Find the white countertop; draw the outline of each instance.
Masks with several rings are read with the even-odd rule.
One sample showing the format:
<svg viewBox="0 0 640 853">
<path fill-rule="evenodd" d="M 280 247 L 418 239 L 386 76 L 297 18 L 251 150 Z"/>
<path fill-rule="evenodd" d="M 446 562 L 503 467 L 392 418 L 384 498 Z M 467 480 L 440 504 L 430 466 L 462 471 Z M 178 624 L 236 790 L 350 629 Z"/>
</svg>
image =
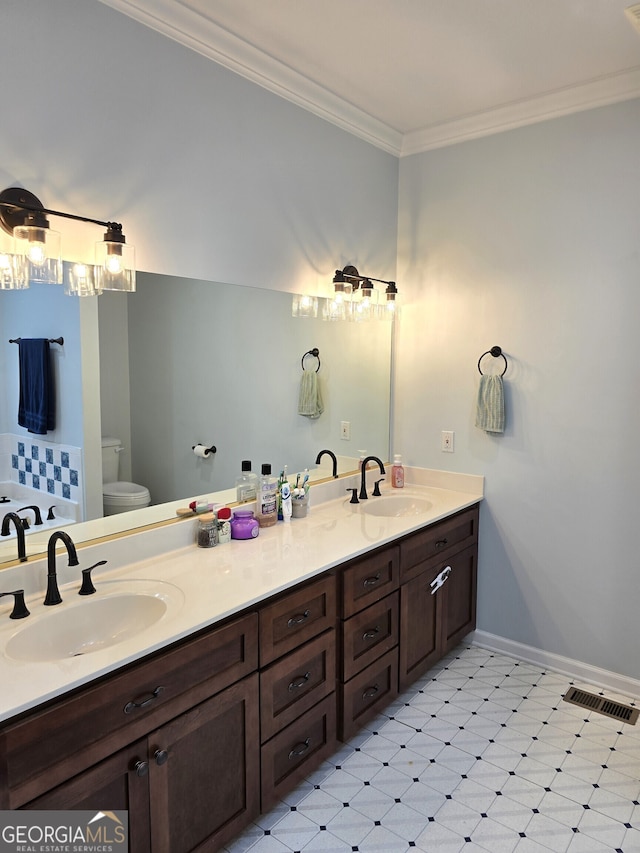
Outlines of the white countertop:
<svg viewBox="0 0 640 853">
<path fill-rule="evenodd" d="M 318 503 L 319 499 L 343 494 L 350 481 L 342 480 L 312 488 L 312 506 L 307 517 L 261 529 L 257 539 L 227 543 L 207 550 L 192 544 L 197 522 L 189 518 L 168 527 L 77 550 L 81 565 L 67 569 L 65 552 L 58 552 L 57 563 L 62 604 L 52 607 L 43 606 L 43 591 L 46 580 L 46 561 L 27 563 L 0 572 L 0 591 L 25 586 L 30 617 L 20 620 L 9 620 L 13 598 L 0 599 L 0 720 L 4 720 L 140 658 L 329 569 L 481 501 L 484 478 L 408 468 L 414 485 L 407 485 L 401 494 L 421 496 L 432 504 L 429 510 L 416 516 L 380 517 L 364 513 L 362 504 L 353 507 L 344 496 Z M 115 645 L 78 656 L 41 662 L 20 662 L 9 657 L 4 650 L 11 637 L 38 621 L 113 594 L 119 589 L 142 587 L 152 590 L 154 581 L 169 593 L 167 610 L 159 621 Z M 78 597 L 82 569 L 103 558 L 110 561 L 104 569 L 93 572 L 97 593 L 89 598 Z"/>
</svg>

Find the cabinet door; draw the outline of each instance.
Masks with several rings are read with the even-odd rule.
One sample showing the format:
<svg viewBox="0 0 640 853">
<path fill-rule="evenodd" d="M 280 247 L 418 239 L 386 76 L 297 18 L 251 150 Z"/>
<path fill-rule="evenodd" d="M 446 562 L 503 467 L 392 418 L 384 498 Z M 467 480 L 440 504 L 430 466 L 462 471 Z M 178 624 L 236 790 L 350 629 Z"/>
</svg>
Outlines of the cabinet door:
<svg viewBox="0 0 640 853">
<path fill-rule="evenodd" d="M 451 567 L 451 571 L 439 594 L 444 596 L 444 644 L 443 653 L 450 651 L 469 633 L 476 628 L 477 549 L 475 545 L 454 556 L 448 563 Z"/>
<path fill-rule="evenodd" d="M 186 853 L 190 851 L 216 850 L 239 832 L 241 828 L 259 813 L 259 777 L 258 677 L 256 673 L 192 709 L 149 735 L 151 846 L 153 853 Z"/>
<path fill-rule="evenodd" d="M 127 810 L 129 814 L 129 850 L 133 853 L 148 853 L 150 848 L 149 799 L 149 765 L 147 759 L 147 741 L 142 740 L 122 750 L 88 770 L 76 776 L 21 808 L 32 810 L 85 810 L 106 811 Z"/>
<path fill-rule="evenodd" d="M 400 646 L 399 685 L 401 691 L 407 687 L 442 656 L 443 640 L 442 634 L 443 628 L 443 597 L 438 592 L 434 592 L 431 585 L 447 564 L 440 564 L 433 568 L 424 571 L 401 587 Z"/>
</svg>

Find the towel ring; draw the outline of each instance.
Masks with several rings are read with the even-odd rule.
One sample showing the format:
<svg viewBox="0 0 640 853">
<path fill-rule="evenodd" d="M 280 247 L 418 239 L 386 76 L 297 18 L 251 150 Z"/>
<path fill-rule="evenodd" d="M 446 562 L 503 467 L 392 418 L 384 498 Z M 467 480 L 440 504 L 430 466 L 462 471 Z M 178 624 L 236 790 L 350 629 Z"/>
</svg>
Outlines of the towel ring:
<svg viewBox="0 0 640 853">
<path fill-rule="evenodd" d="M 316 347 L 306 352 L 303 356 L 301 360 L 301 364 L 303 372 L 305 370 L 304 365 L 304 359 L 309 355 L 318 359 L 318 365 L 316 369 L 316 373 L 319 371 L 321 364 L 319 356 L 319 349 Z"/>
<path fill-rule="evenodd" d="M 481 375 L 483 375 L 481 368 L 481 362 L 484 357 L 489 354 L 496 358 L 503 357 L 505 365 L 504 369 L 500 375 L 500 376 L 504 376 L 507 370 L 508 364 L 507 360 L 500 346 L 494 346 L 488 351 L 487 351 L 481 355 L 478 361 L 478 370 Z"/>
</svg>

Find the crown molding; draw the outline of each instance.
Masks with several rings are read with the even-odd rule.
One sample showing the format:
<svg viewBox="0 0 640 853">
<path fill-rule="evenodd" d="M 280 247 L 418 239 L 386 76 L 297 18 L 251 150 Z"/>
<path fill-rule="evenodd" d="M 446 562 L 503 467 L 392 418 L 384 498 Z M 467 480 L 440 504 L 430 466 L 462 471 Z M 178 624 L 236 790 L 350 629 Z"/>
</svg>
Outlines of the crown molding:
<svg viewBox="0 0 640 853">
<path fill-rule="evenodd" d="M 401 150 L 402 157 L 435 149 L 579 112 L 640 97 L 640 68 L 598 79 L 582 85 L 567 88 L 491 110 L 405 134 Z"/>
<path fill-rule="evenodd" d="M 640 68 L 609 76 L 454 120 L 404 134 L 380 121 L 219 26 L 205 16 L 187 6 L 183 0 L 100 0 L 106 5 L 210 59 L 248 80 L 385 151 L 398 157 L 408 156 L 590 109 L 640 97 Z"/>
<path fill-rule="evenodd" d="M 248 80 L 389 153 L 399 157 L 402 145 L 402 134 L 339 97 L 234 35 L 187 6 L 179 0 L 100 0 L 106 5 L 116 10 L 227 68 Z"/>
</svg>

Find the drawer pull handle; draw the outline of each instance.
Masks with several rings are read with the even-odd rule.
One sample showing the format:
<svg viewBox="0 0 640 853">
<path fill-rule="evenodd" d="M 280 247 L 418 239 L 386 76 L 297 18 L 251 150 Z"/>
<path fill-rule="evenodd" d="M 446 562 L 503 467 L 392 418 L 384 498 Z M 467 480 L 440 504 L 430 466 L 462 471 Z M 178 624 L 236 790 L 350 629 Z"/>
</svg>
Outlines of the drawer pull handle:
<svg viewBox="0 0 640 853">
<path fill-rule="evenodd" d="M 298 744 L 291 749 L 288 756 L 289 760 L 292 760 L 304 754 L 308 750 L 310 745 L 311 739 L 308 737 L 306 740 Z"/>
<path fill-rule="evenodd" d="M 168 760 L 169 755 L 168 750 L 164 749 L 157 749 L 154 754 L 154 757 L 157 765 L 160 766 L 164 765 Z"/>
<path fill-rule="evenodd" d="M 380 573 L 377 573 L 376 575 L 365 578 L 362 582 L 363 587 L 368 588 L 376 585 L 380 581 L 381 577 Z"/>
<path fill-rule="evenodd" d="M 307 672 L 302 676 L 297 679 L 291 681 L 288 687 L 289 692 L 293 692 L 301 688 L 306 685 L 310 678 L 311 673 Z"/>
<path fill-rule="evenodd" d="M 293 616 L 288 620 L 287 625 L 288 628 L 296 627 L 304 623 L 310 615 L 310 610 L 306 609 L 303 613 Z"/>
<path fill-rule="evenodd" d="M 143 777 L 148 774 L 149 770 L 148 762 L 141 760 L 137 760 L 134 764 L 132 769 L 138 777 Z"/>
<path fill-rule="evenodd" d="M 434 580 L 430 583 L 431 591 L 432 596 L 436 591 L 441 588 L 448 578 L 452 570 L 451 566 L 447 566 L 446 568 L 442 570 Z"/>
<path fill-rule="evenodd" d="M 124 706 L 124 713 L 128 714 L 137 709 L 144 708 L 151 704 L 159 695 L 164 689 L 162 686 L 157 686 L 150 695 L 143 699 L 136 699 L 129 702 Z"/>
<path fill-rule="evenodd" d="M 441 549 L 446 546 L 448 543 L 447 537 L 439 540 L 438 539 L 435 543 L 435 548 L 437 549 Z"/>
<path fill-rule="evenodd" d="M 375 628 L 365 631 L 362 636 L 362 639 L 367 641 L 375 639 L 380 632 L 380 626 L 375 626 Z"/>
<path fill-rule="evenodd" d="M 372 698 L 379 692 L 379 686 L 380 685 L 376 684 L 363 691 L 362 698 L 364 700 Z"/>
</svg>

